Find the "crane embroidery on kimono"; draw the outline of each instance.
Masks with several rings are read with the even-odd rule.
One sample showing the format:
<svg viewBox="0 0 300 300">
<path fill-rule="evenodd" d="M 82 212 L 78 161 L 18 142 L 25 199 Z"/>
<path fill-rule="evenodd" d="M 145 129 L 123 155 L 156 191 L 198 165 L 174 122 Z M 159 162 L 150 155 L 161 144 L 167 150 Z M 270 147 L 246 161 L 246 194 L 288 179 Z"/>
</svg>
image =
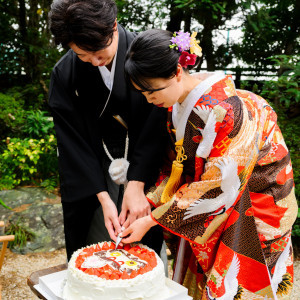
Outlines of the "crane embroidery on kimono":
<svg viewBox="0 0 300 300">
<path fill-rule="evenodd" d="M 275 296 L 278 289 L 279 284 L 283 281 L 283 278 L 286 273 L 287 270 L 286 265 L 286 261 L 288 260 L 290 251 L 291 243 L 291 238 L 290 238 L 285 248 L 278 259 L 276 263 L 273 276 L 271 281 L 272 289 Z"/>
<path fill-rule="evenodd" d="M 228 157 L 229 158 L 222 158 L 216 165 L 220 170 L 222 175 L 221 188 L 222 192 L 218 197 L 211 199 L 200 199 L 192 203 L 186 210 L 183 220 L 185 220 L 199 214 L 210 213 L 213 215 L 223 213 L 233 205 L 239 193 L 239 189 L 241 184 L 238 174 L 238 165 L 233 159 Z M 224 206 L 223 210 L 219 211 L 222 206 Z M 211 213 L 216 211 L 217 209 L 219 213 Z"/>
<path fill-rule="evenodd" d="M 197 156 L 206 159 L 209 155 L 210 153 L 217 134 L 215 130 L 216 126 L 216 116 L 214 112 L 211 108 L 210 108 L 203 105 L 202 106 L 198 106 L 195 108 L 193 108 L 193 111 L 202 119 L 205 124 L 205 125 L 204 129 L 198 128 L 196 128 L 201 134 L 203 138 L 198 147 L 196 153 Z"/>
<path fill-rule="evenodd" d="M 206 290 L 208 298 L 211 300 L 231 300 L 235 298 L 233 297 L 237 294 L 239 286 L 237 277 L 240 269 L 240 262 L 235 252 L 233 258 L 233 259 L 224 279 L 225 294 L 220 297 L 216 298 L 212 297 L 210 290 L 208 286 L 206 286 Z"/>
</svg>

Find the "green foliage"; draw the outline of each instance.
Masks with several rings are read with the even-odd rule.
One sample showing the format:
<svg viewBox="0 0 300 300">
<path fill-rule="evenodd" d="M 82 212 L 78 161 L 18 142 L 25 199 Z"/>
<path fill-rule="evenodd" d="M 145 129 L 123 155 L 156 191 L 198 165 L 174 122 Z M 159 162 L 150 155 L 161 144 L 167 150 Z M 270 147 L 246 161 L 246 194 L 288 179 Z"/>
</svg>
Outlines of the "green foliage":
<svg viewBox="0 0 300 300">
<path fill-rule="evenodd" d="M 49 78 L 50 70 L 58 59 L 60 55 L 59 51 L 52 41 L 48 21 L 47 23 L 49 9 L 52 1 L 48 0 L 42 0 L 31 1 L 25 0 L 23 1 L 0 1 L 0 34 L 1 38 L 0 47 L 0 77 L 6 81 L 11 86 L 15 83 L 14 79 L 24 78 L 25 82 L 39 82 L 44 78 Z"/>
<path fill-rule="evenodd" d="M 22 88 L 18 86 L 8 89 L 5 94 L 0 93 L 0 141 L 3 140 L 0 144 L 0 189 L 10 189 L 19 185 L 30 184 L 41 185 L 45 179 L 46 181 L 43 185 L 47 191 L 52 191 L 58 184 L 56 141 L 54 137 L 54 126 L 53 121 L 48 112 L 37 109 L 35 107 L 42 108 L 46 97 L 41 86 L 37 84 L 30 84 Z M 27 106 L 28 110 L 24 110 Z"/>
<path fill-rule="evenodd" d="M 224 28 L 226 21 L 231 19 L 233 15 L 237 12 L 241 5 L 234 0 L 217 1 L 209 0 L 198 1 L 196 0 L 176 0 L 175 2 L 179 8 L 183 11 L 183 19 L 187 24 L 189 22 L 193 28 L 185 28 L 185 30 L 190 31 L 194 30 L 201 33 L 196 37 L 200 39 L 203 52 L 203 57 L 206 61 L 208 70 L 213 71 L 219 69 L 224 69 L 226 65 L 231 63 L 233 58 L 233 45 L 229 44 L 225 45 L 218 45 L 214 40 L 215 31 L 217 31 Z M 198 21 L 196 26 L 192 25 L 194 20 Z"/>
<path fill-rule="evenodd" d="M 17 1 L 0 1 L 0 34 L 1 38 L 0 47 L 0 75 L 4 73 L 9 76 L 11 76 L 16 73 L 20 74 L 20 57 L 15 57 L 15 52 L 19 50 L 16 40 L 18 40 L 19 36 L 18 30 L 12 25 L 16 23 L 16 16 L 15 12 L 17 8 Z"/>
<path fill-rule="evenodd" d="M 17 138 L 7 139 L 7 143 L 6 148 L 0 156 L 0 189 L 11 189 L 21 184 L 29 184 L 34 182 L 38 183 L 52 175 L 57 175 L 56 141 L 53 135 L 51 135 L 39 140 L 26 138 L 24 139 Z"/>
<path fill-rule="evenodd" d="M 298 208 L 298 216 L 297 214 L 298 220 L 297 218 L 296 222 L 293 227 L 292 235 L 298 237 L 300 237 L 300 208 Z"/>
<path fill-rule="evenodd" d="M 263 92 L 262 96 L 268 99 L 273 99 L 275 103 L 280 103 L 284 105 L 285 107 L 289 107 L 291 104 L 300 102 L 300 91 L 298 85 L 298 83 L 292 81 L 288 78 L 284 76 L 280 77 L 279 77 L 277 81 L 272 81 L 266 82 L 265 87 L 266 88 Z"/>
<path fill-rule="evenodd" d="M 12 210 L 12 208 L 6 205 L 2 199 L 0 197 L 0 205 L 7 209 Z"/>
<path fill-rule="evenodd" d="M 23 128 L 23 131 L 33 138 L 41 138 L 46 135 L 53 134 L 54 134 L 54 125 L 52 117 L 46 116 L 47 112 L 38 110 L 35 111 L 31 110 L 27 111 L 26 122 Z"/>
<path fill-rule="evenodd" d="M 271 57 L 271 60 L 276 64 L 274 65 L 280 67 L 283 73 L 277 80 L 273 80 L 267 81 L 264 85 L 261 95 L 270 101 L 277 105 L 279 104 L 284 105 L 287 109 L 291 104 L 300 103 L 300 88 L 299 84 L 300 72 L 300 61 L 299 56 L 292 56 L 280 55 L 278 56 Z"/>
<path fill-rule="evenodd" d="M 140 1 L 130 0 L 126 1 L 122 0 L 115 0 L 118 8 L 118 22 L 123 25 L 128 29 L 135 31 L 145 30 L 151 28 L 161 28 L 167 16 L 168 10 L 166 9 L 167 5 L 166 0 L 159 1 L 155 0 L 150 0 L 146 2 Z"/>
<path fill-rule="evenodd" d="M 47 193 L 51 193 L 55 190 L 58 185 L 58 177 L 56 176 L 51 176 L 50 178 L 46 179 L 41 183 L 41 187 L 43 187 Z"/>
<path fill-rule="evenodd" d="M 15 237 L 14 241 L 10 242 L 9 243 L 9 247 L 10 249 L 17 248 L 15 247 L 21 248 L 26 245 L 27 241 L 32 241 L 35 236 L 34 233 L 29 230 L 23 226 L 19 225 L 19 221 L 15 224 L 11 223 L 8 227 L 5 233 L 8 235 L 14 235 Z"/>
<path fill-rule="evenodd" d="M 48 96 L 47 91 L 47 87 L 49 84 L 49 78 L 41 83 L 32 83 L 24 85 L 20 85 L 16 86 L 10 88 L 5 91 L 5 94 L 14 97 L 17 102 L 19 101 L 22 103 L 25 110 L 36 110 L 38 109 L 43 110 L 47 110 L 48 109 L 47 100 Z"/>
<path fill-rule="evenodd" d="M 240 45 L 235 54 L 245 62 L 253 67 L 253 68 L 260 69 L 273 66 L 273 62 L 267 59 L 268 57 L 282 54 L 291 55 L 300 53 L 299 40 L 300 22 L 299 24 L 300 12 L 300 2 L 297 0 L 259 0 L 255 1 L 247 0 L 242 0 L 242 10 L 245 20 L 242 30 L 244 31 L 244 37 Z"/>
<path fill-rule="evenodd" d="M 0 93 L 0 139 L 4 139 L 7 135 L 13 133 L 14 135 L 18 135 L 18 133 L 21 129 L 22 126 L 24 122 L 24 112 L 23 108 L 24 102 L 21 100 L 17 101 L 14 97 Z"/>
<path fill-rule="evenodd" d="M 31 84 L 24 86 L 16 86 L 6 90 L 5 94 L 0 92 L 0 140 L 4 140 L 7 136 L 22 137 L 27 137 L 28 133 L 32 137 L 39 138 L 43 137 L 47 134 L 54 134 L 52 118 L 46 117 L 50 114 L 44 110 L 49 108 L 46 105 L 47 94 L 45 92 L 41 84 Z"/>
<path fill-rule="evenodd" d="M 300 59 L 300 55 L 276 55 L 269 58 L 274 64 L 276 67 L 280 67 L 283 71 L 281 75 L 286 75 L 284 76 L 290 75 L 294 78 L 299 78 L 300 76 L 300 64 L 299 66 Z"/>
<path fill-rule="evenodd" d="M 220 15 L 221 14 L 225 14 L 226 12 L 226 8 L 232 4 L 230 2 L 234 3 L 233 2 L 235 1 L 221 1 L 207 0 L 203 0 L 200 2 L 197 0 L 175 0 L 175 2 L 179 8 L 184 9 L 196 9 L 200 7 L 204 9 L 211 10 L 211 15 L 213 19 L 219 19 Z"/>
</svg>

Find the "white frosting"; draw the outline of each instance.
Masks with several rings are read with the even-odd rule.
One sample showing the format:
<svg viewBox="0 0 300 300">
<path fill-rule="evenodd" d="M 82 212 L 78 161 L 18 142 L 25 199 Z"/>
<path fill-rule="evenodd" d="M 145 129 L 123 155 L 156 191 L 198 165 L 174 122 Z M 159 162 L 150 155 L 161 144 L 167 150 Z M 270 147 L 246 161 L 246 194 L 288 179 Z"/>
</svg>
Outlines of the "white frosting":
<svg viewBox="0 0 300 300">
<path fill-rule="evenodd" d="M 165 276 L 163 263 L 159 256 L 156 253 L 157 265 L 150 271 L 142 275 L 138 275 L 132 279 L 107 280 L 94 275 L 87 274 L 75 267 L 76 257 L 85 249 L 83 248 L 76 251 L 72 256 L 68 266 L 67 279 L 63 294 L 63 298 L 66 300 L 143 300 L 154 300 L 167 298 L 166 297 L 170 294 L 165 284 Z M 153 252 L 155 252 L 146 246 L 139 244 L 140 248 L 145 248 Z M 102 246 L 103 242 L 99 244 Z"/>
</svg>

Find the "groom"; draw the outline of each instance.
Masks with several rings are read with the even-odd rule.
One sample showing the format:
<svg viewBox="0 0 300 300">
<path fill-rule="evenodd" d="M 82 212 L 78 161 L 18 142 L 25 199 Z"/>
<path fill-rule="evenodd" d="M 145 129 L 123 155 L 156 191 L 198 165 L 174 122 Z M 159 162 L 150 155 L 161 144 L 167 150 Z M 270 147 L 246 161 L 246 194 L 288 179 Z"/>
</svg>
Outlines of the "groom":
<svg viewBox="0 0 300 300">
<path fill-rule="evenodd" d="M 51 77 L 49 103 L 53 116 L 57 138 L 59 167 L 67 255 L 69 260 L 74 251 L 88 244 L 111 239 L 115 240 L 117 235 L 126 219 L 131 221 L 149 214 L 151 210 L 143 189 L 152 182 L 157 175 L 165 134 L 161 129 L 165 127 L 165 110 L 150 105 L 142 99 L 142 95 L 130 89 L 124 78 L 124 61 L 127 48 L 136 35 L 127 31 L 116 21 L 117 9 L 114 0 L 57 0 L 53 2 L 49 16 L 50 28 L 54 36 L 54 42 L 70 49 L 54 67 Z M 129 138 L 129 158 L 130 164 L 127 175 L 128 185 L 124 194 L 122 187 L 113 182 L 108 173 L 110 162 L 109 155 L 114 159 L 124 157 L 127 131 Z M 158 227 L 141 241 L 159 253 L 162 245 L 162 232 Z M 104 151 L 105 146 L 108 153 Z"/>
</svg>

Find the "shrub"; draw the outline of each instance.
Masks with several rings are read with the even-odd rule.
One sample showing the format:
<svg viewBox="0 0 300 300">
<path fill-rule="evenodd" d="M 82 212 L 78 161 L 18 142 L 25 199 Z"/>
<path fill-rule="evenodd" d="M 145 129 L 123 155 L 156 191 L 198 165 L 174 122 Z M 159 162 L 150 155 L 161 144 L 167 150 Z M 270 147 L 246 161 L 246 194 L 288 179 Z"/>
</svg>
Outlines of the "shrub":
<svg viewBox="0 0 300 300">
<path fill-rule="evenodd" d="M 50 176 L 52 177 L 46 179 L 41 183 L 41 187 L 43 187 L 47 193 L 50 193 L 54 191 L 57 187 L 59 183 L 58 176 L 52 175 L 54 176 Z"/>
<path fill-rule="evenodd" d="M 5 93 L 10 96 L 14 97 L 19 103 L 19 101 L 24 103 L 24 109 L 27 110 L 33 109 L 34 110 L 40 109 L 41 110 L 47 110 L 47 107 L 48 109 L 46 98 L 47 100 L 47 91 L 44 90 L 48 88 L 46 88 L 49 84 L 48 80 L 46 83 L 42 84 L 40 83 L 36 84 L 29 84 L 21 86 L 15 86 L 6 90 Z"/>
<path fill-rule="evenodd" d="M 300 72 L 300 61 L 299 56 L 278 55 L 270 58 L 275 64 L 275 66 L 280 67 L 280 70 L 285 70 L 282 75 L 278 77 L 278 80 L 274 80 L 266 81 L 263 87 L 262 91 L 261 96 L 264 97 L 275 104 L 277 106 L 281 105 L 288 109 L 291 105 L 300 104 L 300 88 L 299 84 Z"/>
<path fill-rule="evenodd" d="M 0 139 L 4 139 L 9 135 L 14 134 L 14 136 L 20 136 L 21 129 L 24 122 L 24 118 L 25 116 L 23 106 L 24 102 L 20 100 L 17 101 L 14 97 L 0 93 Z"/>
<path fill-rule="evenodd" d="M 31 110 L 26 112 L 26 120 L 25 124 L 23 128 L 23 132 L 28 134 L 30 137 L 35 138 L 41 138 L 45 136 L 45 135 L 54 134 L 54 126 L 53 119 L 54 118 L 46 116 L 47 112 L 38 110 L 35 111 Z"/>
<path fill-rule="evenodd" d="M 10 249 L 17 248 L 15 247 L 21 248 L 26 245 L 27 241 L 32 241 L 35 235 L 33 235 L 35 234 L 23 226 L 19 225 L 19 221 L 15 224 L 11 223 L 5 233 L 8 235 L 14 235 L 15 237 L 14 241 L 10 242 L 9 243 L 9 247 Z"/>
<path fill-rule="evenodd" d="M 31 184 L 35 182 L 37 184 L 51 176 L 57 176 L 57 164 L 56 145 L 56 141 L 53 135 L 51 135 L 39 140 L 33 139 L 7 138 L 6 143 L 7 143 L 6 148 L 2 154 L 0 154 L 0 189 L 11 189 L 22 184 Z"/>
</svg>

